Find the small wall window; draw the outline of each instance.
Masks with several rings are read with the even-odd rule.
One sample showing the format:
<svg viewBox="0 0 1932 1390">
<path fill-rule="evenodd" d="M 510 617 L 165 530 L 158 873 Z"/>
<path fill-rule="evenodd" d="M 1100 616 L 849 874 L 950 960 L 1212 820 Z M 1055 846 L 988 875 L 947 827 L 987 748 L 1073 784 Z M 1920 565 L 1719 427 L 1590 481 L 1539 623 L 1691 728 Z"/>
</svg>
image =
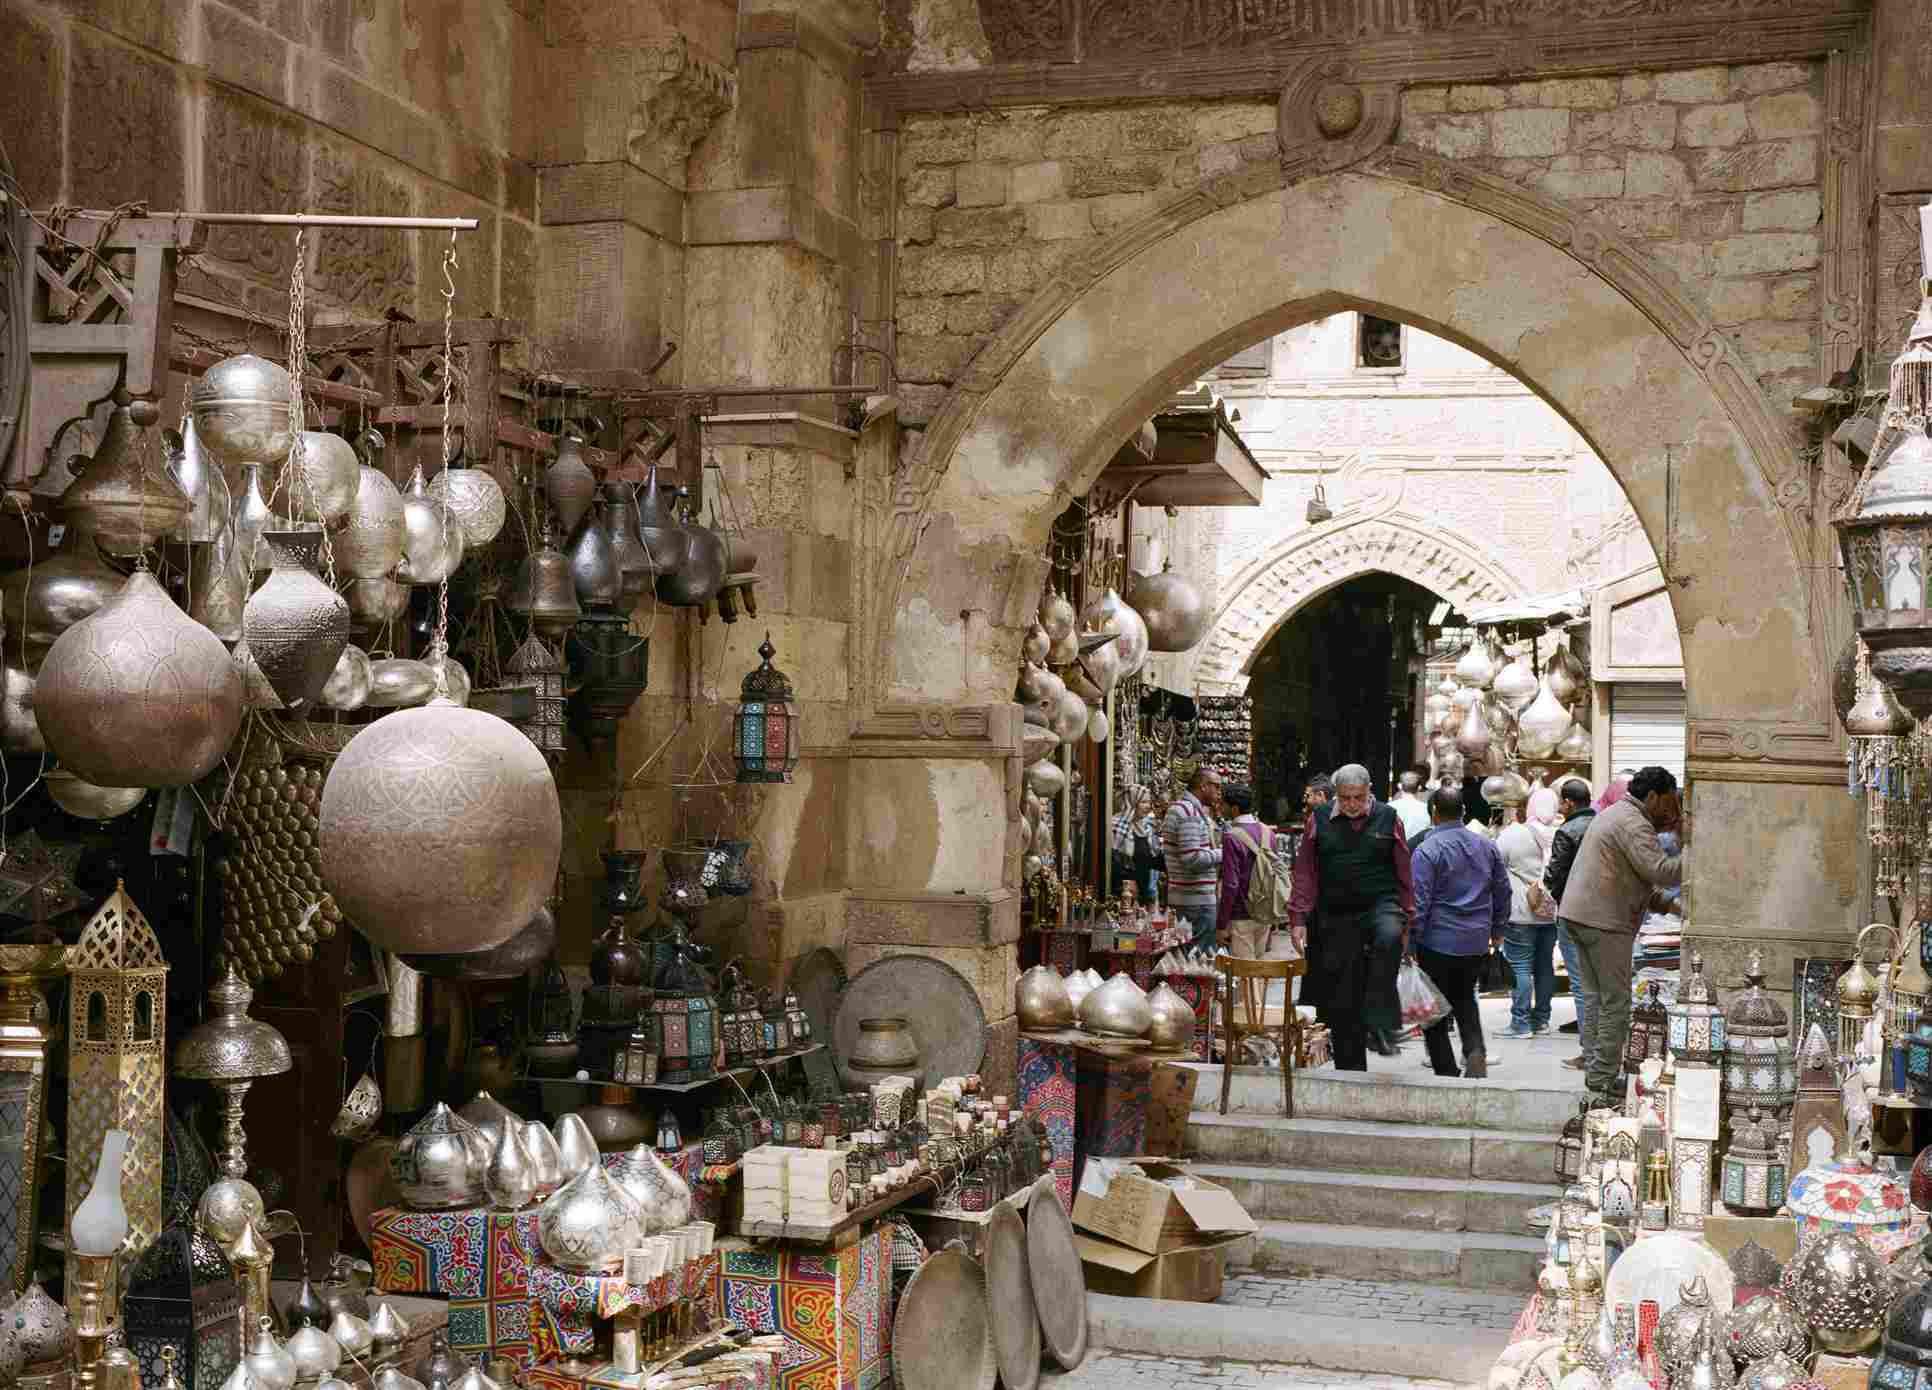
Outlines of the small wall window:
<svg viewBox="0 0 1932 1390">
<path fill-rule="evenodd" d="M 107 1014 L 104 996 L 98 992 L 91 992 L 88 997 L 86 1009 L 86 1039 L 91 1042 L 107 1042 Z"/>
<path fill-rule="evenodd" d="M 1368 314 L 1360 314 L 1358 320 L 1357 367 L 1372 369 L 1401 369 L 1404 365 L 1404 331 L 1402 323 Z"/>
<path fill-rule="evenodd" d="M 154 1010 L 152 994 L 147 991 L 141 991 L 137 996 L 135 1003 L 133 1036 L 135 1041 L 152 1041 L 154 1036 Z"/>
</svg>

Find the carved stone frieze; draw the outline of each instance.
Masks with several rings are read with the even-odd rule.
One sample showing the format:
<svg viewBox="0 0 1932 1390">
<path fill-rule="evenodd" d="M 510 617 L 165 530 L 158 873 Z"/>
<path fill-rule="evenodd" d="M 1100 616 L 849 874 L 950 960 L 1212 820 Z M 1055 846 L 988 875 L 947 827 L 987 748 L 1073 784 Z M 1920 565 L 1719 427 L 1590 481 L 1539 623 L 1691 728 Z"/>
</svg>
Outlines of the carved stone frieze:
<svg viewBox="0 0 1932 1390">
<path fill-rule="evenodd" d="M 419 239 L 409 232 L 364 228 L 333 230 L 317 242 L 310 281 L 314 293 L 377 318 L 390 308 L 414 311 L 417 278 L 413 244 Z M 324 143 L 315 148 L 312 175 L 312 203 L 319 211 L 377 215 L 407 215 L 414 211 L 409 184 L 354 149 Z"/>
<path fill-rule="evenodd" d="M 1347 63 L 1338 57 L 1309 60 L 1284 87 L 1278 105 L 1277 139 L 1280 146 L 1284 176 L 1291 180 L 1354 165 L 1388 142 L 1395 130 L 1400 113 L 1400 88 L 1394 83 L 1364 85 L 1349 81 Z"/>
<path fill-rule="evenodd" d="M 1020 714 L 1017 704 L 951 707 L 938 705 L 883 706 L 862 717 L 850 734 L 849 755 L 854 757 L 903 756 L 910 750 L 915 756 L 978 758 L 1007 756 L 1018 751 Z"/>
<path fill-rule="evenodd" d="M 629 118 L 626 147 L 631 161 L 645 167 L 682 171 L 693 149 L 717 119 L 735 104 L 738 89 L 734 73 L 693 55 L 682 33 L 666 44 L 640 53 L 637 59 L 638 97 Z"/>
<path fill-rule="evenodd" d="M 287 115 L 226 87 L 210 86 L 203 108 L 204 134 L 201 143 L 205 206 L 217 211 L 296 212 L 302 209 L 308 190 L 308 153 L 299 123 Z M 216 226 L 209 229 L 207 255 L 277 284 L 287 276 L 293 257 L 294 240 L 285 227 Z"/>
</svg>

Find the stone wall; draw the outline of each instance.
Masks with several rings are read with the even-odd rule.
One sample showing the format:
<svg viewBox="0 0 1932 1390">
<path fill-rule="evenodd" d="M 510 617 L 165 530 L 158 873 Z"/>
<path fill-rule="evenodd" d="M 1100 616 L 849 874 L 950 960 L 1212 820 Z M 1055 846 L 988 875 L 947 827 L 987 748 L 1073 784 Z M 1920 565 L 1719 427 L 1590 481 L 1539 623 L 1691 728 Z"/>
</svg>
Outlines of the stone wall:
<svg viewBox="0 0 1932 1390">
<path fill-rule="evenodd" d="M 1603 217 L 1711 297 L 1711 309 L 1775 397 L 1794 383 L 1816 384 L 1822 67 L 1814 63 L 1771 63 L 1602 78 L 1493 86 L 1417 87 L 1405 92 L 1396 139 L 1534 186 Z M 898 363 L 909 420 L 923 421 L 981 346 L 1073 253 L 1143 216 L 1161 199 L 1204 179 L 1277 159 L 1275 103 L 1223 101 L 1087 108 L 1034 107 L 906 116 L 898 139 Z"/>
</svg>

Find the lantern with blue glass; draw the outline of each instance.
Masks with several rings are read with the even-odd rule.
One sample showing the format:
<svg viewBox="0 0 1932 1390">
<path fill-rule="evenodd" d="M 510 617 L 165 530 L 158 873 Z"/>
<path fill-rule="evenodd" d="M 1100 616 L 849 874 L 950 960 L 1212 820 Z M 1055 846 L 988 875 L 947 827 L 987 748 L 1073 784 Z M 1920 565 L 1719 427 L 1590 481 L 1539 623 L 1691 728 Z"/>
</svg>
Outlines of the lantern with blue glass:
<svg viewBox="0 0 1932 1390">
<path fill-rule="evenodd" d="M 1753 948 L 1745 970 L 1746 988 L 1733 998 L 1727 1011 L 1723 1087 L 1725 1103 L 1734 1121 L 1754 1105 L 1781 1119 L 1788 1115 L 1797 1095 L 1797 1066 L 1789 1037 L 1788 1015 L 1765 987 L 1761 952 Z"/>
<path fill-rule="evenodd" d="M 1669 1047 L 1678 1064 L 1718 1065 L 1726 1051 L 1726 1019 L 1715 999 L 1715 993 L 1705 972 L 1701 952 L 1692 952 L 1690 974 L 1683 981 L 1677 1000 L 1669 1008 Z"/>
<path fill-rule="evenodd" d="M 771 663 L 776 651 L 768 634 L 759 648 L 762 664 L 744 677 L 741 686 L 741 703 L 733 720 L 734 754 L 738 767 L 738 783 L 791 783 L 799 758 L 798 715 L 792 704 L 794 697 L 789 679 Z"/>
<path fill-rule="evenodd" d="M 1932 1385 L 1932 1283 L 1921 1282 L 1894 1303 L 1887 1319 L 1882 1341 L 1873 1363 L 1868 1382 L 1872 1390 L 1928 1390 Z M 1912 1272 L 1922 1279 L 1926 1272 L 1922 1261 Z"/>
<path fill-rule="evenodd" d="M 1721 1190 L 1723 1203 L 1734 1214 L 1771 1214 L 1783 1204 L 1786 1195 L 1787 1171 L 1776 1120 L 1767 1118 L 1755 1104 L 1735 1129 L 1721 1166 Z"/>
</svg>

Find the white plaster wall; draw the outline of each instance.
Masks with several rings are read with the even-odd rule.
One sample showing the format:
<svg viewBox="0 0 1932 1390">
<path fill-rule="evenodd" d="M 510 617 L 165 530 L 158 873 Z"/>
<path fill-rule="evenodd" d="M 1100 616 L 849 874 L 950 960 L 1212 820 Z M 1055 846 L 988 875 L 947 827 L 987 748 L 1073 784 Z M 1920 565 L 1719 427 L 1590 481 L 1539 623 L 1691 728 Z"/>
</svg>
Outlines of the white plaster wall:
<svg viewBox="0 0 1932 1390">
<path fill-rule="evenodd" d="M 1355 367 L 1356 314 L 1345 311 L 1279 334 L 1269 343 L 1267 376 L 1225 370 L 1209 375 L 1212 387 L 1239 417 L 1235 427 L 1268 474 L 1261 507 L 1182 509 L 1172 518 L 1157 509 L 1137 511 L 1133 563 L 1142 572 L 1156 571 L 1167 561 L 1200 584 L 1217 614 L 1235 603 L 1238 589 L 1269 556 L 1309 533 L 1305 509 L 1319 479 L 1332 509 L 1355 525 L 1391 515 L 1424 524 L 1487 558 L 1511 579 L 1514 597 L 1593 586 L 1655 563 L 1655 555 L 1621 487 L 1583 439 L 1558 412 L 1509 374 L 1452 341 L 1405 327 L 1404 366 L 1399 372 Z M 1190 653 L 1155 658 L 1150 678 L 1167 687 L 1189 691 L 1204 643 Z M 1286 614 L 1245 615 L 1267 630 Z"/>
</svg>

